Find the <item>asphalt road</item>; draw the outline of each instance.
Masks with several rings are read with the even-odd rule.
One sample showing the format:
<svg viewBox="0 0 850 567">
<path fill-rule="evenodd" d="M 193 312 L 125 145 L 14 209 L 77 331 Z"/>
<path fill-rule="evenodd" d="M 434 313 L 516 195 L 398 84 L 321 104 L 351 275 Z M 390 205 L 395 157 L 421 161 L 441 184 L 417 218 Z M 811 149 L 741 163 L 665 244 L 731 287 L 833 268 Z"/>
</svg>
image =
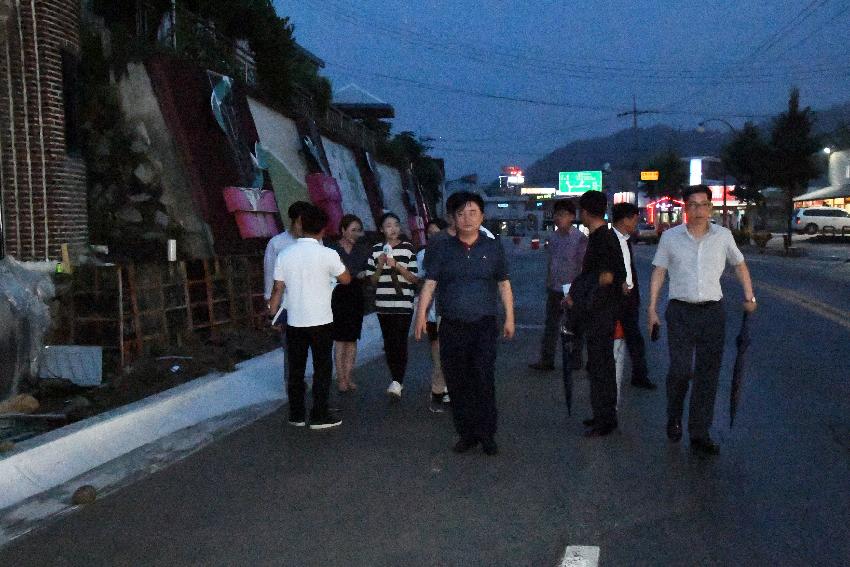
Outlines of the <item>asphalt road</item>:
<svg viewBox="0 0 850 567">
<path fill-rule="evenodd" d="M 850 322 L 850 276 L 828 263 L 812 268 L 785 258 L 754 257 L 752 263 L 760 305 L 753 327 L 754 341 L 742 408 L 734 429 L 728 427 L 728 388 L 741 292 L 733 278 L 724 280 L 728 301 L 727 348 L 713 434 L 722 444 L 722 454 L 712 460 L 691 455 L 686 444 L 669 444 L 665 438 L 664 394 L 626 388 L 618 433 L 603 439 L 582 439 L 580 419 L 590 414 L 586 380 L 578 374 L 574 416 L 567 418 L 559 372 L 535 373 L 526 364 L 537 357 L 543 308 L 543 254 L 527 250 L 511 256 L 520 330 L 516 340 L 501 345 L 498 367 L 499 432 L 500 456 L 455 455 L 449 450 L 455 439 L 449 416 L 427 411 L 429 363 L 425 344 L 414 344 L 403 401 L 389 404 L 384 393 L 389 377 L 382 360 L 358 369 L 359 394 L 338 400 L 345 423 L 335 430 L 317 432 L 287 427 L 285 410 L 248 426 L 162 471 L 0 549 L 0 565 L 325 565 L 558 565 L 566 545 L 600 546 L 602 565 L 842 566 L 850 564 L 850 378 L 847 361 L 850 329 L 839 316 Z M 666 345 L 661 340 L 648 348 L 652 379 L 661 384 L 666 370 Z M 652 248 L 638 247 L 641 286 L 646 291 Z"/>
</svg>

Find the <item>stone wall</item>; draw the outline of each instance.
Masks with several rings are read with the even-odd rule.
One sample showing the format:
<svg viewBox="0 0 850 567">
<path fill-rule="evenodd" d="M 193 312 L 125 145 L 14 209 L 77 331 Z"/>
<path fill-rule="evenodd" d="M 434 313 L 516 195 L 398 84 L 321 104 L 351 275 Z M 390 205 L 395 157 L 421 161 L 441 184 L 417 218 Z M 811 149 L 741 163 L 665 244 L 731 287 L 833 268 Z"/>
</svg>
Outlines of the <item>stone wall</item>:
<svg viewBox="0 0 850 567">
<path fill-rule="evenodd" d="M 137 194 L 125 213 L 132 215 L 137 212 L 137 231 L 143 232 L 143 236 L 163 244 L 174 232 L 173 227 L 179 227 L 178 245 L 182 256 L 189 258 L 207 258 L 213 255 L 212 231 L 195 209 L 183 165 L 179 159 L 176 145 L 160 109 L 153 87 L 144 65 L 132 62 L 118 84 L 122 112 L 134 133 L 135 140 L 131 149 L 140 157 L 140 166 L 135 174 L 139 181 L 151 189 Z M 154 209 L 154 215 L 144 215 L 142 204 Z M 161 248 L 164 259 L 166 250 L 164 244 Z"/>
<path fill-rule="evenodd" d="M 59 259 L 61 245 L 67 242 L 72 248 L 87 243 L 88 229 L 85 164 L 66 141 L 65 77 L 73 77 L 80 50 L 79 30 L 80 16 L 80 0 L 24 0 L 17 4 L 9 2 L 5 41 L 0 40 L 0 199 L 2 203 L 2 220 L 7 253 L 21 260 Z"/>
</svg>

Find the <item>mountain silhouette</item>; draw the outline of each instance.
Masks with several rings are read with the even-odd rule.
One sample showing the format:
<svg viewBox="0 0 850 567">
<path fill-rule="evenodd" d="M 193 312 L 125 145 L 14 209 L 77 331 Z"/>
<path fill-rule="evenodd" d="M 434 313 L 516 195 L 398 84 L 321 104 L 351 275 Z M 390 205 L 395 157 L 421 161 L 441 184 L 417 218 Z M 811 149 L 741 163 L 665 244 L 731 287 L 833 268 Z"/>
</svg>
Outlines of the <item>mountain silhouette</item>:
<svg viewBox="0 0 850 567">
<path fill-rule="evenodd" d="M 536 161 L 525 169 L 526 185 L 557 186 L 558 171 L 601 170 L 606 162 L 611 168 L 610 180 L 615 186 L 627 187 L 633 165 L 644 166 L 654 156 L 668 149 L 672 149 L 681 156 L 719 155 L 723 145 L 731 139 L 731 132 L 722 125 L 710 123 L 708 131 L 700 132 L 695 129 L 677 129 L 663 124 L 637 130 L 637 144 L 633 129 L 627 128 L 607 136 L 573 141 Z M 845 103 L 820 111 L 815 111 L 815 133 L 824 137 L 825 143 L 830 141 L 833 132 L 850 126 L 850 103 Z M 770 135 L 773 119 L 768 119 L 758 124 L 767 139 Z M 850 136 L 849 129 L 844 137 Z"/>
</svg>

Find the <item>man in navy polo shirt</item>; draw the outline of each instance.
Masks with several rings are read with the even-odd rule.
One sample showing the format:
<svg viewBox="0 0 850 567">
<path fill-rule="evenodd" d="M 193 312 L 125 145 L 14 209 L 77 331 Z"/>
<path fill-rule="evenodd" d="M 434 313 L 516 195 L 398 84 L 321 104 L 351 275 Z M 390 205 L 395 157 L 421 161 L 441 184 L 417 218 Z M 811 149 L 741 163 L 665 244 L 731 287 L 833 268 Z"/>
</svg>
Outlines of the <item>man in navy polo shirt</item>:
<svg viewBox="0 0 850 567">
<path fill-rule="evenodd" d="M 497 308 L 500 299 L 506 314 L 501 334 L 509 340 L 515 333 L 513 298 L 506 257 L 500 241 L 483 236 L 479 230 L 484 219 L 482 198 L 475 193 L 463 192 L 456 194 L 454 210 L 448 212 L 454 216 L 457 234 L 434 242 L 428 251 L 428 270 L 416 316 L 415 334 L 417 341 L 426 333 L 427 311 L 436 289 L 436 300 L 441 319 L 439 330 L 440 357 L 452 402 L 453 419 L 459 438 L 453 449 L 462 454 L 480 443 L 485 454 L 494 455 L 499 452 L 494 438 L 497 425 L 497 412 L 495 402 L 495 365 L 498 335 Z"/>
</svg>

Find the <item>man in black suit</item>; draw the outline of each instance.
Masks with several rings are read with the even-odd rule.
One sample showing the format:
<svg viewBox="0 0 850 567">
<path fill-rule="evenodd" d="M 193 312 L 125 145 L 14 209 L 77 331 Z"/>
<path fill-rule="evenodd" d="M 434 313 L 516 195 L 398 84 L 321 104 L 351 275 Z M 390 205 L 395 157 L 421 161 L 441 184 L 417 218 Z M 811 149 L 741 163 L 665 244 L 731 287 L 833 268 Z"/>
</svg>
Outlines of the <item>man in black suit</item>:
<svg viewBox="0 0 850 567">
<path fill-rule="evenodd" d="M 645 342 L 640 329 L 639 318 L 640 295 L 631 237 L 636 229 L 639 218 L 639 209 L 631 203 L 620 203 L 612 206 L 613 231 L 618 240 L 623 264 L 626 270 L 626 280 L 623 285 L 624 301 L 618 318 L 622 324 L 626 343 L 632 363 L 632 386 L 649 390 L 656 390 L 656 385 L 649 380 L 645 349 Z"/>
<path fill-rule="evenodd" d="M 604 194 L 598 191 L 588 191 L 582 195 L 579 201 L 582 222 L 590 232 L 582 270 L 573 286 L 583 280 L 579 287 L 587 287 L 584 282 L 589 282 L 593 290 L 588 305 L 576 306 L 587 313 L 582 319 L 588 354 L 587 368 L 590 384 L 590 394 L 593 417 L 585 422 L 588 427 L 584 434 L 588 438 L 608 435 L 617 428 L 617 391 L 615 362 L 613 352 L 613 337 L 615 321 L 621 311 L 624 297 L 623 290 L 627 275 L 618 239 L 605 220 L 607 200 Z M 577 297 L 571 289 L 568 305 Z"/>
</svg>

